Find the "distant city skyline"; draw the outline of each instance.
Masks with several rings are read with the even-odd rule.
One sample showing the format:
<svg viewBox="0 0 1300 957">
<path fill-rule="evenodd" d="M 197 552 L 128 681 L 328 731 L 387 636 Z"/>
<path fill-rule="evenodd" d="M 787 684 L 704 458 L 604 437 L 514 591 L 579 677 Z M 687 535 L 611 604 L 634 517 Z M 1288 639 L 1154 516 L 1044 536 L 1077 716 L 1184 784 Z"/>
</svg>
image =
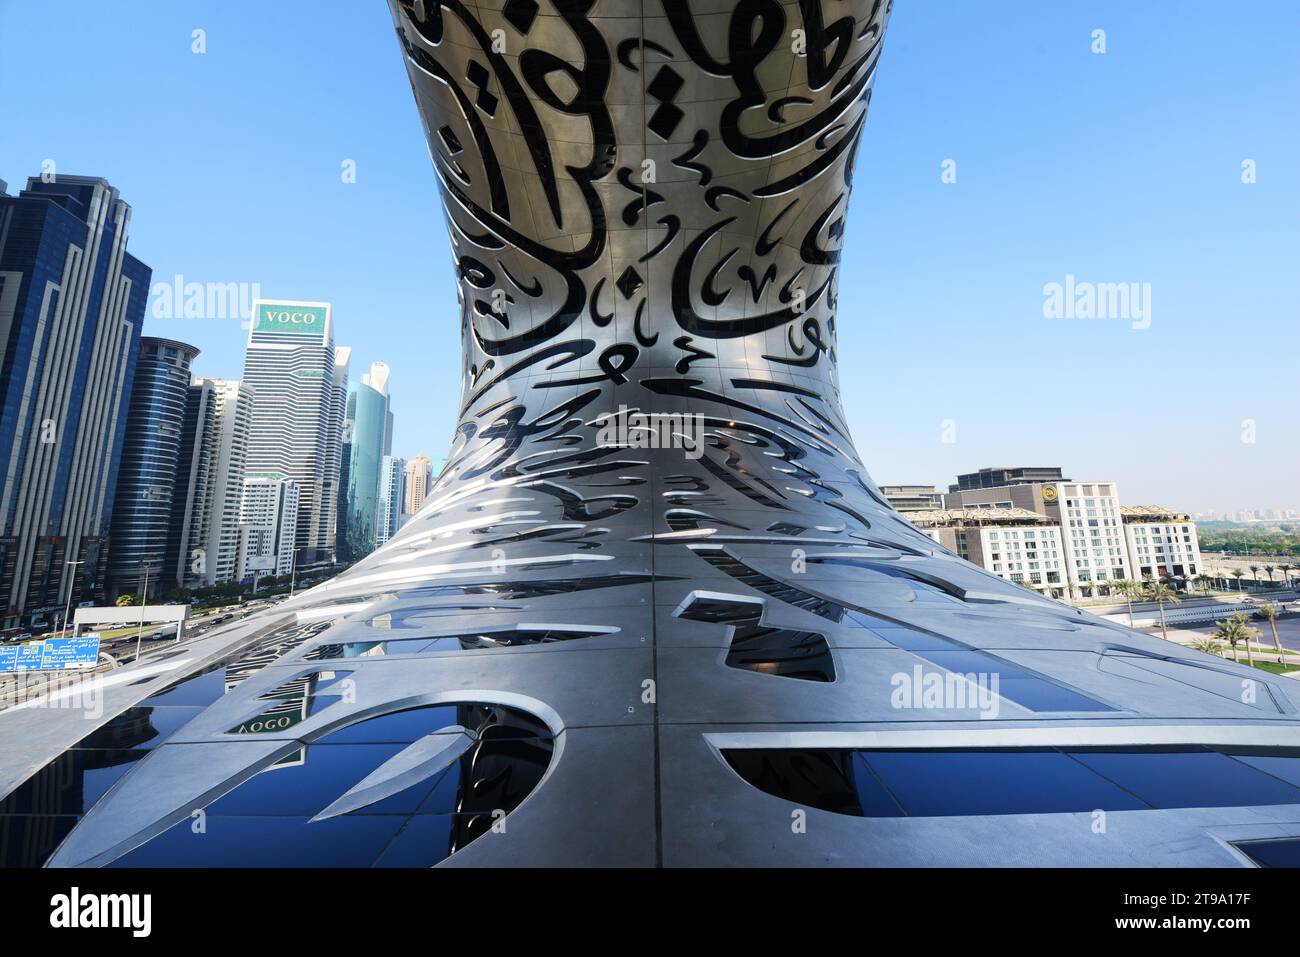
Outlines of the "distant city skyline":
<svg viewBox="0 0 1300 957">
<path fill-rule="evenodd" d="M 1289 395 L 1300 338 L 1292 304 L 1300 300 L 1300 181 L 1287 173 L 1300 162 L 1300 129 L 1275 119 L 1290 112 L 1300 80 L 1292 12 L 1281 4 L 1235 18 L 1216 41 L 1214 81 L 1187 51 L 1204 45 L 1204 23 L 1222 23 L 1221 7 L 1199 0 L 1179 6 L 1179 15 L 1116 1 L 1052 6 L 1009 0 L 997 10 L 940 0 L 897 7 L 855 170 L 855 205 L 840 271 L 839 351 L 856 374 L 842 382 L 845 409 L 866 467 L 877 483 L 929 482 L 996 462 L 1062 462 L 1076 479 L 1115 481 L 1126 501 L 1161 503 L 1191 512 L 1296 507 L 1300 430 Z M 0 5 L 0 32 L 25 38 L 0 63 L 0 82 L 15 90 L 40 75 L 40 94 L 10 102 L 0 172 L 13 192 L 44 169 L 109 178 L 133 206 L 131 252 L 153 267 L 155 284 L 184 280 L 277 299 L 331 302 L 338 341 L 352 345 L 354 370 L 380 359 L 392 365 L 396 456 L 441 458 L 451 441 L 461 377 L 455 295 L 434 176 L 411 101 L 390 93 L 407 85 L 385 10 L 336 0 L 305 20 L 294 7 L 255 5 L 107 5 L 79 10 L 80 28 L 115 50 L 112 66 L 77 57 L 51 72 L 47 52 L 62 47 L 61 24 L 38 2 Z M 238 380 L 247 336 L 238 317 L 162 318 L 152 299 L 143 332 L 196 345 L 195 374 Z M 1107 284 L 1132 291 L 1131 316 L 1086 320 L 1078 289 L 1102 303 Z M 1069 307 L 1052 314 L 1047 289 L 1068 290 Z M 1091 50 L 1096 29 L 1106 31 L 1106 53 Z M 284 55 L 286 36 L 310 56 Z"/>
</svg>

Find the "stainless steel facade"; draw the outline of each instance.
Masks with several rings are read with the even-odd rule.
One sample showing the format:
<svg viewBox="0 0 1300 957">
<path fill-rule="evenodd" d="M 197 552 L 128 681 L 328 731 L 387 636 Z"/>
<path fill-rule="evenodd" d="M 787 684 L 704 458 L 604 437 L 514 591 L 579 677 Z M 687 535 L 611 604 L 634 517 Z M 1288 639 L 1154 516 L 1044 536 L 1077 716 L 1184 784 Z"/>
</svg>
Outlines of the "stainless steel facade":
<svg viewBox="0 0 1300 957">
<path fill-rule="evenodd" d="M 574 2 L 395 0 L 391 10 L 443 193 L 460 294 L 465 387 L 452 451 L 422 510 L 383 547 L 343 574 L 267 614 L 265 633 L 200 696 L 202 677 L 139 695 L 154 713 L 200 699 L 202 706 L 83 816 L 51 860 L 58 865 L 318 862 L 351 841 L 345 863 L 480 865 L 1230 865 L 1248 862 L 1237 843 L 1300 834 L 1296 684 L 1094 619 L 996 578 L 940 547 L 897 515 L 867 474 L 840 409 L 836 325 L 868 320 L 836 294 L 851 179 L 890 8 L 887 2 L 736 0 Z M 385 749 L 330 777 L 341 747 Z M 191 833 L 196 808 L 205 808 L 206 834 Z M 857 362 L 864 375 L 887 354 Z"/>
</svg>

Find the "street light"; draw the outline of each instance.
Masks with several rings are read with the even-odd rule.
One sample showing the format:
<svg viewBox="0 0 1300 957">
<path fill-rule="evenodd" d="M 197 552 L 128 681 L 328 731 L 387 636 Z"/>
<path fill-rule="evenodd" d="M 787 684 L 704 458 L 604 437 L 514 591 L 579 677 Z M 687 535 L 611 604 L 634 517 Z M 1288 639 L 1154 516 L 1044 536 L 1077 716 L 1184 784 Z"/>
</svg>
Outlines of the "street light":
<svg viewBox="0 0 1300 957">
<path fill-rule="evenodd" d="M 141 560 L 140 564 L 143 571 L 143 582 L 140 599 L 141 605 L 137 638 L 137 646 L 134 660 L 138 662 L 141 654 L 142 636 L 145 604 L 147 600 L 147 592 L 149 573 L 152 566 Z"/>
<path fill-rule="evenodd" d="M 65 566 L 73 566 L 74 569 L 72 573 L 74 580 L 69 583 L 67 598 L 65 604 L 65 609 L 61 631 L 67 627 L 72 593 L 75 586 L 75 567 L 85 563 L 84 559 L 76 561 L 65 561 Z"/>
</svg>

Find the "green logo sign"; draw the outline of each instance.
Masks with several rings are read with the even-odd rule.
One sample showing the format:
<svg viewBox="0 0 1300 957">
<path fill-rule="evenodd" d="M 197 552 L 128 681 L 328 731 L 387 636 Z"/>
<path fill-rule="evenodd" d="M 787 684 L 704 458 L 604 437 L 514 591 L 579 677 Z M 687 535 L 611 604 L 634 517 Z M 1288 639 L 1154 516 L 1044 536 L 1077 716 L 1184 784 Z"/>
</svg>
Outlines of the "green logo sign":
<svg viewBox="0 0 1300 957">
<path fill-rule="evenodd" d="M 309 306 L 286 303 L 258 303 L 252 331 L 311 336 L 323 338 L 325 334 L 327 310 L 322 306 Z"/>
</svg>

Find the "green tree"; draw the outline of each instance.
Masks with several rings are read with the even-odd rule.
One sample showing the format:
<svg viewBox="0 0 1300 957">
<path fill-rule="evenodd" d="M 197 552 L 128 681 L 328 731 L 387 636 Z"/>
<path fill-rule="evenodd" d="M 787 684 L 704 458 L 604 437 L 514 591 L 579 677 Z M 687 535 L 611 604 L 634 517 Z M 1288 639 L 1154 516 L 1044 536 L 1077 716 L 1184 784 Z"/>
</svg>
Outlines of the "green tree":
<svg viewBox="0 0 1300 957">
<path fill-rule="evenodd" d="M 1239 590 L 1244 593 L 1244 589 L 1242 587 L 1242 580 L 1245 574 L 1240 568 L 1233 568 L 1230 573 L 1232 577 L 1236 579 Z"/>
<path fill-rule="evenodd" d="M 134 594 L 126 593 L 119 596 L 116 600 L 116 607 L 126 607 L 137 606 L 142 603 L 140 596 Z"/>
<path fill-rule="evenodd" d="M 1143 589 L 1142 583 L 1134 580 L 1121 578 L 1113 581 L 1111 586 L 1113 591 L 1124 598 L 1127 605 L 1130 628 L 1134 627 L 1134 621 L 1132 607 L 1133 600 L 1140 597 Z"/>
<path fill-rule="evenodd" d="M 1276 626 L 1276 621 L 1280 613 L 1279 607 L 1275 604 L 1270 602 L 1258 608 L 1255 612 L 1255 618 L 1268 621 L 1270 626 L 1279 664 L 1283 663 L 1283 651 Z"/>
<path fill-rule="evenodd" d="M 1258 574 L 1260 570 L 1260 566 L 1253 564 L 1248 566 L 1251 572 L 1255 584 L 1258 586 L 1259 583 Z"/>
<path fill-rule="evenodd" d="M 1219 641 L 1214 636 L 1207 636 L 1194 639 L 1190 644 L 1193 649 L 1201 652 L 1218 656 L 1221 648 Z"/>
<path fill-rule="evenodd" d="M 1164 607 L 1166 603 L 1175 604 L 1181 601 L 1176 591 L 1163 582 L 1156 582 L 1148 580 L 1142 591 L 1142 596 L 1145 600 L 1156 602 L 1159 610 L 1162 634 L 1162 638 L 1168 639 Z"/>
<path fill-rule="evenodd" d="M 1258 630 L 1247 624 L 1245 613 L 1238 612 L 1226 620 L 1216 622 L 1216 630 L 1213 636 L 1231 645 L 1234 662 L 1239 662 L 1237 647 L 1239 643 L 1245 642 L 1249 662 L 1253 665 L 1253 657 L 1251 653 L 1250 638 L 1258 634 Z"/>
</svg>

